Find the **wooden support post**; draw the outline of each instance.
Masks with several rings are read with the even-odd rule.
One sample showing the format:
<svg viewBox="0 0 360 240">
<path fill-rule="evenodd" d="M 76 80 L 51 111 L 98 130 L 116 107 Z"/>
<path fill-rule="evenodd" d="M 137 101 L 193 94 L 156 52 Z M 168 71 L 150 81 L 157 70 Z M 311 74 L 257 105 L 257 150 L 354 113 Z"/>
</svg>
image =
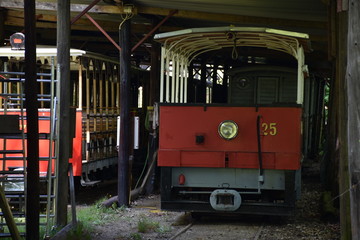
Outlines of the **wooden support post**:
<svg viewBox="0 0 360 240">
<path fill-rule="evenodd" d="M 24 17 L 26 38 L 25 45 L 26 50 L 25 53 L 25 90 L 26 100 L 25 100 L 27 120 L 27 173 L 26 204 L 26 229 L 27 239 L 39 240 L 39 218 L 40 202 L 39 195 L 40 191 L 39 184 L 39 140 L 38 113 L 36 69 L 36 42 L 35 9 L 35 0 L 25 1 L 25 19 Z"/>
<path fill-rule="evenodd" d="M 57 170 L 58 183 L 56 209 L 56 225 L 64 227 L 67 223 L 67 214 L 68 192 L 69 187 L 68 180 L 68 168 L 70 152 L 70 115 L 70 95 L 71 91 L 70 80 L 70 8 L 70 0 L 59 0 L 57 4 L 58 8 L 57 17 L 58 21 L 57 22 L 57 75 L 60 85 L 60 95 L 59 108 L 60 112 L 59 117 L 59 126 L 62 130 L 59 139 L 59 152 Z"/>
<path fill-rule="evenodd" d="M 347 64 L 346 79 L 348 116 L 347 119 L 348 158 L 350 183 L 350 207 L 351 219 L 352 239 L 360 239 L 360 191 L 360 151 L 359 147 L 360 139 L 360 109 L 358 104 L 360 96 L 360 71 L 358 63 L 359 63 L 360 49 L 360 34 L 359 30 L 360 26 L 360 4 L 358 0 L 350 0 L 349 3 L 348 17 L 347 60 Z"/>
<path fill-rule="evenodd" d="M 160 53 L 160 44 L 154 41 L 152 41 L 151 56 L 151 63 L 150 80 L 150 84 L 147 85 L 150 87 L 149 96 L 149 101 L 147 101 L 147 104 L 154 104 L 154 102 L 158 102 L 159 101 L 160 91 L 159 86 L 160 82 L 159 81 L 160 71 L 159 73 L 160 65 L 159 57 Z"/>
<path fill-rule="evenodd" d="M 0 8 L 0 46 L 4 46 L 5 34 L 5 11 L 7 11 L 3 8 Z"/>
<path fill-rule="evenodd" d="M 120 128 L 120 140 L 118 164 L 118 202 L 119 206 L 128 206 L 129 204 L 130 191 L 129 182 L 129 168 L 130 146 L 130 100 L 131 102 L 130 95 L 130 46 L 131 48 L 130 36 L 131 20 L 126 20 L 123 24 L 120 30 L 119 35 L 120 45 L 122 46 L 122 50 L 120 52 L 120 115 L 121 119 Z"/>
<path fill-rule="evenodd" d="M 336 157 L 334 164 L 338 164 L 333 167 L 338 167 L 338 171 L 332 176 L 338 177 L 338 189 L 340 194 L 348 191 L 350 186 L 349 183 L 348 159 L 347 122 L 345 116 L 347 116 L 347 106 L 346 99 L 347 97 L 345 91 L 346 61 L 347 39 L 347 12 L 335 13 L 337 21 L 337 45 L 336 68 L 336 77 L 334 89 L 335 101 L 333 109 L 335 109 L 335 115 L 332 119 L 336 121 L 335 131 L 336 135 L 332 142 L 335 150 L 334 155 Z M 350 194 L 345 194 L 340 197 L 340 215 L 341 233 L 342 239 L 351 239 L 350 201 Z M 330 147 L 330 151 L 332 151 L 332 147 Z"/>
</svg>

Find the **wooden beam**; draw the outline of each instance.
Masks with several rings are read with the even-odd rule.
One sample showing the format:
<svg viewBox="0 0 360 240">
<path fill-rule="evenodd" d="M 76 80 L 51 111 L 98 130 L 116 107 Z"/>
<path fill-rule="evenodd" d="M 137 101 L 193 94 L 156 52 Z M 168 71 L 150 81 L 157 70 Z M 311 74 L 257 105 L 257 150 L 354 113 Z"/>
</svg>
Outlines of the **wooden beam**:
<svg viewBox="0 0 360 240">
<path fill-rule="evenodd" d="M 87 12 L 98 13 L 107 13 L 124 14 L 124 7 L 119 6 L 97 5 L 91 9 Z M 24 1 L 22 0 L 2 0 L 0 3 L 0 7 L 2 7 L 12 9 L 24 9 Z M 36 1 L 36 9 L 37 11 L 41 10 L 48 11 L 57 11 L 57 6 L 55 2 L 42 2 Z M 88 8 L 88 4 L 70 4 L 70 11 L 73 12 L 82 12 Z M 136 14 L 136 12 L 133 13 Z"/>
<path fill-rule="evenodd" d="M 149 99 L 146 99 L 146 106 L 150 106 L 154 105 L 155 102 L 159 102 L 160 90 L 160 77 L 159 79 L 160 73 L 160 54 L 161 50 L 160 43 L 156 42 L 153 39 L 152 43 L 151 54 L 151 62 L 150 79 L 150 83 L 147 85 L 149 89 Z M 155 26 L 158 24 L 154 19 L 153 25 Z"/>
<path fill-rule="evenodd" d="M 36 52 L 36 47 L 35 4 L 35 0 L 25 1 L 25 16 L 24 21 L 26 37 L 25 46 L 26 49 L 25 54 L 25 93 L 26 97 L 25 101 L 26 109 L 27 133 L 27 171 L 26 178 L 27 182 L 26 195 L 26 239 L 31 240 L 35 240 L 39 239 L 39 224 L 40 204 L 40 200 L 39 196 L 40 192 L 39 173 L 39 132 L 38 109 L 37 93 Z"/>
<path fill-rule="evenodd" d="M 57 15 L 58 13 L 57 42 L 57 77 L 60 83 L 57 87 L 60 87 L 59 116 L 59 128 L 62 129 L 58 140 L 59 142 L 59 150 L 57 174 L 58 184 L 57 192 L 56 211 L 55 216 L 56 225 L 63 228 L 67 223 L 67 209 L 69 185 L 68 173 L 69 165 L 69 159 L 71 154 L 72 144 L 72 140 L 70 132 L 71 120 L 70 113 L 71 85 L 69 80 L 70 78 L 70 20 L 70 0 L 62 0 L 57 3 L 58 8 Z"/>
<path fill-rule="evenodd" d="M 196 11 L 178 10 L 177 14 L 174 15 L 174 17 L 178 17 L 192 19 L 203 20 L 208 21 L 229 23 L 250 24 L 255 24 L 269 26 L 274 26 L 297 27 L 308 27 L 315 28 L 326 29 L 326 22 L 312 21 L 302 20 L 302 21 L 287 19 L 282 19 L 262 17 L 244 16 L 231 14 L 209 13 Z M 157 8 L 147 7 L 138 7 L 137 10 L 138 13 L 167 16 L 170 10 L 170 9 Z"/>
<path fill-rule="evenodd" d="M 231 14 L 211 13 L 197 11 L 179 10 L 174 16 L 175 17 L 193 19 L 217 22 L 245 24 L 253 24 L 264 25 L 272 27 L 276 26 L 291 27 L 303 27 L 319 29 L 326 29 L 327 25 L 326 22 L 316 21 L 284 19 L 263 17 L 245 16 Z M 90 9 L 88 13 L 124 14 L 124 7 L 105 5 L 97 5 Z M 132 10 L 135 15 L 140 13 L 154 15 L 167 16 L 172 9 L 149 7 L 136 7 Z M 0 7 L 23 9 L 23 0 L 2 0 L 0 3 Z M 36 5 L 37 10 L 56 11 L 56 6 L 52 3 L 37 2 Z M 71 4 L 71 12 L 82 12 L 89 5 L 81 4 Z"/>
<path fill-rule="evenodd" d="M 16 26 L 23 27 L 23 20 L 24 12 L 16 10 L 8 10 L 5 16 L 5 25 L 10 26 Z M 45 14 L 41 14 L 36 24 L 38 28 L 56 29 L 57 16 L 53 15 Z M 99 30 L 92 24 L 90 20 L 89 20 L 84 17 L 71 26 L 72 30 L 95 31 Z M 115 32 L 118 36 L 118 32 L 120 20 L 116 21 L 105 21 L 99 20 L 92 14 L 88 14 L 95 19 L 97 19 L 97 23 L 102 26 L 102 28 L 108 32 Z M 132 30 L 135 32 L 149 32 L 152 28 L 150 24 L 144 24 L 132 23 Z M 179 30 L 182 28 L 176 27 L 169 27 L 163 26 L 159 28 L 163 31 L 172 31 Z"/>
<path fill-rule="evenodd" d="M 8 13 L 6 16 L 5 21 L 5 25 L 14 26 L 23 26 L 23 12 L 21 11 L 8 11 Z M 36 21 L 36 26 L 39 28 L 47 28 L 56 29 L 57 25 L 57 17 L 52 15 L 44 15 L 44 14 L 40 17 L 39 17 L 37 23 Z M 98 30 L 89 20 L 85 19 L 79 19 L 75 24 L 71 26 L 73 30 L 95 31 L 99 31 Z M 118 27 L 119 23 L 115 22 L 103 21 L 98 21 L 99 24 L 107 31 L 114 32 L 118 32 Z"/>
<path fill-rule="evenodd" d="M 130 70 L 131 52 L 130 39 L 131 27 L 130 20 L 126 20 L 119 31 L 119 43 L 122 47 L 122 51 L 120 51 L 120 115 L 121 119 L 120 124 L 120 142 L 118 158 L 118 202 L 119 206 L 128 206 L 130 203 L 130 191 L 129 174 L 130 166 L 129 168 L 131 140 L 130 131 L 131 127 L 130 114 L 130 106 L 131 102 L 130 91 Z"/>
<path fill-rule="evenodd" d="M 339 196 L 340 204 L 339 202 L 340 210 L 340 225 L 341 239 L 352 239 L 351 234 L 351 221 L 350 217 L 351 213 L 350 202 L 350 194 L 347 193 L 351 189 L 349 173 L 348 154 L 348 137 L 347 128 L 348 120 L 346 116 L 348 116 L 348 108 L 346 88 L 347 42 L 348 21 L 347 12 L 335 12 L 336 22 L 336 64 L 335 68 L 336 72 L 336 77 L 334 87 L 335 92 L 334 97 L 335 101 L 335 105 L 330 107 L 334 113 L 333 121 L 335 121 L 335 129 L 330 129 L 329 133 L 332 134 L 332 130 L 335 135 L 335 141 L 332 141 L 333 145 L 329 149 L 335 149 L 335 154 L 329 154 L 329 156 L 335 156 L 338 172 L 332 176 L 338 176 L 338 194 L 343 194 Z M 332 0 L 332 4 L 336 4 L 336 2 Z M 352 129 L 351 131 L 357 131 L 357 129 Z"/>
<path fill-rule="evenodd" d="M 1 8 L 0 9 L 0 44 L 2 47 L 5 37 L 5 23 L 4 25 L 5 19 L 5 9 Z"/>
</svg>

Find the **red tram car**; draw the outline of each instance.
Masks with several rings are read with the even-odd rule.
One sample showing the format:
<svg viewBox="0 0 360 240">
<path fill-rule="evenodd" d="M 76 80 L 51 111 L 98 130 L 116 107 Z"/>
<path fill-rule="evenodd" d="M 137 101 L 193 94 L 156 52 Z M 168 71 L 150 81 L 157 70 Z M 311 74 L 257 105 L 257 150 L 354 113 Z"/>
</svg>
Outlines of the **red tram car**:
<svg viewBox="0 0 360 240">
<path fill-rule="evenodd" d="M 106 170 L 117 164 L 116 136 L 117 132 L 117 118 L 120 114 L 118 101 L 120 89 L 119 63 L 111 58 L 77 49 L 70 49 L 70 63 L 71 75 L 69 80 L 71 84 L 71 107 L 72 156 L 71 161 L 74 171 L 74 176 L 82 177 L 84 185 L 91 180 L 88 176 L 100 170 Z M 18 168 L 24 168 L 26 155 L 26 133 L 27 129 L 26 118 L 26 109 L 23 92 L 25 77 L 24 70 L 25 62 L 23 49 L 16 49 L 9 46 L 0 48 L 0 115 L 14 115 L 19 116 L 18 121 L 18 134 L 0 132 L 0 147 L 1 151 L 0 158 L 1 171 L 6 172 Z M 39 142 L 40 172 L 41 176 L 50 176 L 56 172 L 56 164 L 58 156 L 58 138 L 61 133 L 57 123 L 59 116 L 59 81 L 56 67 L 57 49 L 49 46 L 38 46 L 37 51 L 37 71 L 38 93 L 39 123 Z M 50 171 L 49 163 L 52 167 Z"/>
<path fill-rule="evenodd" d="M 197 212 L 233 212 L 247 214 L 290 215 L 300 194 L 301 172 L 301 164 L 303 157 L 303 142 L 304 82 L 307 75 L 307 68 L 304 61 L 304 50 L 309 48 L 308 38 L 306 34 L 262 28 L 223 27 L 184 30 L 156 35 L 155 39 L 162 42 L 162 62 L 160 84 L 160 102 L 158 108 L 159 142 L 158 165 L 161 169 L 161 209 Z"/>
</svg>

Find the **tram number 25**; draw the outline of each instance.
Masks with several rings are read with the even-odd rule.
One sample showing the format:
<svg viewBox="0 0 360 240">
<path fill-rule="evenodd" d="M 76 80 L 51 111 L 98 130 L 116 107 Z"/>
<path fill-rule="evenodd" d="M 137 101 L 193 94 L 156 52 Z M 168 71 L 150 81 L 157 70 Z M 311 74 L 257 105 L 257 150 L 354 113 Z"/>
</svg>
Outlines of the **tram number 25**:
<svg viewBox="0 0 360 240">
<path fill-rule="evenodd" d="M 262 129 L 263 135 L 267 136 L 268 135 L 274 136 L 277 135 L 277 123 L 262 123 L 261 128 L 262 126 Z"/>
</svg>

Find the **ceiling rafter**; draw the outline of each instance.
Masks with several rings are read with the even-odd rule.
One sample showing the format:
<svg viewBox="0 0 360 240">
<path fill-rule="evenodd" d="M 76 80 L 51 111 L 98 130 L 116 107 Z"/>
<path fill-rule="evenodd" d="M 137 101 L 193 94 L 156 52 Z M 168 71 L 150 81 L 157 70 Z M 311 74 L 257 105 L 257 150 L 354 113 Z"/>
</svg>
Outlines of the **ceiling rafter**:
<svg viewBox="0 0 360 240">
<path fill-rule="evenodd" d="M 23 27 L 24 23 L 24 12 L 20 10 L 7 10 L 5 18 L 5 25 Z M 37 20 L 37 28 L 49 28 L 56 29 L 57 16 L 45 14 L 41 14 Z M 71 27 L 74 31 L 75 30 L 97 31 L 97 29 L 89 20 L 84 17 L 76 21 Z M 96 20 L 106 31 L 113 32 L 118 32 L 119 22 L 111 21 L 106 21 Z M 153 27 L 149 24 L 132 23 L 132 28 L 137 32 L 146 32 L 150 31 Z M 165 27 L 161 26 L 163 27 L 159 28 L 165 31 L 170 31 L 179 30 L 179 28 L 171 27 Z"/>
<path fill-rule="evenodd" d="M 10 9 L 6 11 L 5 18 L 5 23 L 6 25 L 23 27 L 24 21 L 24 12 L 21 10 L 10 10 Z M 52 28 L 56 28 L 57 15 L 41 14 L 37 20 L 37 27 Z M 84 17 L 76 21 L 72 26 L 71 26 L 73 30 L 82 30 L 93 31 L 98 29 L 88 20 Z M 118 32 L 119 24 L 121 20 L 116 21 L 112 21 L 96 20 L 106 31 L 113 32 Z M 136 32 L 149 32 L 152 28 L 151 24 L 136 23 L 132 22 L 132 29 Z M 165 26 L 161 26 L 160 30 L 165 32 L 170 31 L 174 31 L 182 29 L 178 27 Z M 90 16 L 94 17 L 93 15 Z"/>
<path fill-rule="evenodd" d="M 308 27 L 320 29 L 327 29 L 327 23 L 320 21 L 310 21 L 304 20 L 300 21 L 296 20 L 275 18 L 261 17 L 245 16 L 230 14 L 209 13 L 197 11 L 179 10 L 173 17 L 176 17 L 201 20 L 227 22 L 235 24 L 237 23 L 246 24 L 265 24 L 272 27 L 276 26 L 295 27 Z M 125 7 L 108 5 L 96 5 L 89 10 L 89 13 L 116 14 L 123 14 Z M 166 16 L 174 9 L 170 9 L 150 7 L 137 6 L 132 9 L 134 14 L 138 13 L 155 15 Z M 23 0 L 2 0 L 0 3 L 0 7 L 9 8 L 23 8 L 24 6 Z M 52 11 L 56 11 L 56 3 L 36 2 L 36 10 Z M 81 4 L 71 4 L 70 8 L 71 12 L 82 12 L 89 5 Z"/>
</svg>

